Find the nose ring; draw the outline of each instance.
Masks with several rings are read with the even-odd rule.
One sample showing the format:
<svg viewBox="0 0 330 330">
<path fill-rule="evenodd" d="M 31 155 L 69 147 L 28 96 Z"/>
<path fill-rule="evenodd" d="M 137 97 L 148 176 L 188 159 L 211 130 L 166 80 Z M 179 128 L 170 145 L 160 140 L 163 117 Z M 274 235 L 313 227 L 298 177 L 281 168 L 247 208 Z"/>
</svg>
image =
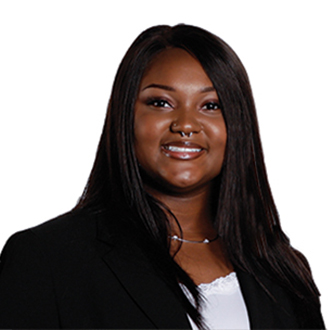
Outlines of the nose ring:
<svg viewBox="0 0 330 330">
<path fill-rule="evenodd" d="M 191 137 L 193 133 L 193 132 L 186 133 L 182 131 L 178 130 L 177 132 L 183 137 L 188 136 L 186 137 Z M 172 126 L 173 128 L 177 126 L 177 123 L 173 123 Z"/>
<path fill-rule="evenodd" d="M 179 131 L 180 135 L 183 137 L 188 136 L 186 137 L 191 137 L 193 133 L 193 132 L 186 133 L 182 131 Z"/>
</svg>

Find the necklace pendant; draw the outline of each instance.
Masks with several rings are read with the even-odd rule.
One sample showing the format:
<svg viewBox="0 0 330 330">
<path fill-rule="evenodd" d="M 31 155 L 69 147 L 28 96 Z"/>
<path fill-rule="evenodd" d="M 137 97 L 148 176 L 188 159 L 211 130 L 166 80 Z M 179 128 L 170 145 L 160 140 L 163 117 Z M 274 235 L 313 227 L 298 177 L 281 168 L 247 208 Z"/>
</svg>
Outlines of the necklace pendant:
<svg viewBox="0 0 330 330">
<path fill-rule="evenodd" d="M 173 235 L 168 237 L 175 241 L 179 241 L 185 243 L 192 243 L 197 244 L 201 243 L 204 244 L 208 244 L 218 239 L 219 237 L 219 235 L 216 235 L 216 237 L 210 240 L 210 239 L 205 238 L 205 239 L 200 241 L 188 240 L 178 237 L 178 235 Z"/>
</svg>

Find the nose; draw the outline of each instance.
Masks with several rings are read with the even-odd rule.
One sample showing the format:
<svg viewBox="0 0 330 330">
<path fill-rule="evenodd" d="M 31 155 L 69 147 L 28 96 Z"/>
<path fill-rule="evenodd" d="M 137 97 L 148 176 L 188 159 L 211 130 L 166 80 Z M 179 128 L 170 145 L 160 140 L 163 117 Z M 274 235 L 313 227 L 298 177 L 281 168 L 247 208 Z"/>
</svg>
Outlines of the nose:
<svg viewBox="0 0 330 330">
<path fill-rule="evenodd" d="M 197 117 L 199 115 L 192 110 L 180 110 L 176 115 L 171 124 L 170 130 L 174 133 L 179 133 L 182 137 L 186 136 L 190 137 L 192 134 L 196 134 L 200 132 L 202 130 L 202 126 Z"/>
</svg>

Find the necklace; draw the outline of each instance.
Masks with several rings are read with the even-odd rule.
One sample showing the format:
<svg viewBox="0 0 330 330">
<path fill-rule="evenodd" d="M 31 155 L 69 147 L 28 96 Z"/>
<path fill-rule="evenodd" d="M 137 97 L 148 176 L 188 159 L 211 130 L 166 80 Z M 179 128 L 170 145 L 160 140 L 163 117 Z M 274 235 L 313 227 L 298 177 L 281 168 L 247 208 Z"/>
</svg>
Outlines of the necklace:
<svg viewBox="0 0 330 330">
<path fill-rule="evenodd" d="M 200 244 L 198 243 L 208 244 L 218 239 L 219 237 L 218 233 L 216 236 L 216 237 L 210 240 L 206 238 L 205 239 L 201 241 L 189 240 L 183 239 L 177 236 L 178 235 L 169 236 L 172 240 L 188 243 Z"/>
</svg>

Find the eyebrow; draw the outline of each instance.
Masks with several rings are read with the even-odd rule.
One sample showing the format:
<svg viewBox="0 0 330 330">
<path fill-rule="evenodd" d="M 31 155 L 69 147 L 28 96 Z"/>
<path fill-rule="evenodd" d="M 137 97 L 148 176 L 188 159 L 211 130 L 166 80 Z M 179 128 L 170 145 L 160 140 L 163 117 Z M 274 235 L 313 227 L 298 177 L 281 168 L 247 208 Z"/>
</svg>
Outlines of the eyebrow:
<svg viewBox="0 0 330 330">
<path fill-rule="evenodd" d="M 159 84 L 157 84 L 153 83 L 143 88 L 142 91 L 143 91 L 149 88 L 157 88 L 169 91 L 175 91 L 175 89 L 173 87 L 165 85 Z M 215 91 L 215 88 L 213 86 L 209 86 L 201 89 L 201 93 L 205 93 Z"/>
<path fill-rule="evenodd" d="M 154 84 L 151 84 L 143 88 L 142 91 L 143 91 L 149 88 L 157 88 L 169 91 L 174 91 L 176 90 L 172 87 L 166 85 L 156 84 L 152 83 Z"/>
</svg>

